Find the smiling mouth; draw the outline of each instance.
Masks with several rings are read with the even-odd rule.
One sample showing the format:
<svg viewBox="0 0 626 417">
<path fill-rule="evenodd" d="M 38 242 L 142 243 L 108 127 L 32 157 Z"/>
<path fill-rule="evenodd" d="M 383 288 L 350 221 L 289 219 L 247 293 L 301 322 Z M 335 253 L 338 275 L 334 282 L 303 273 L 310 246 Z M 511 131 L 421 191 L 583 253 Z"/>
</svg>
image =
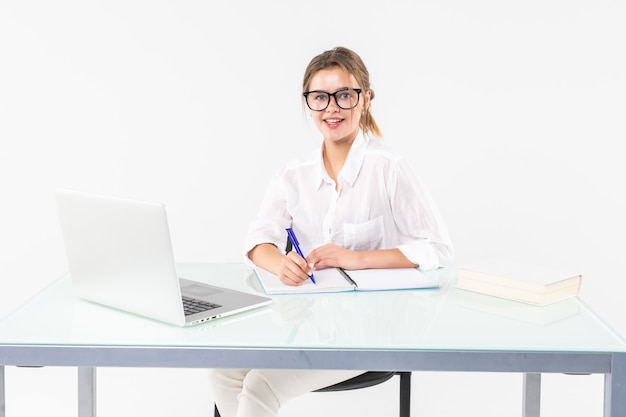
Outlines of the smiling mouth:
<svg viewBox="0 0 626 417">
<path fill-rule="evenodd" d="M 325 123 L 331 124 L 335 124 L 339 123 L 343 121 L 343 119 L 327 119 L 326 118 Z"/>
</svg>

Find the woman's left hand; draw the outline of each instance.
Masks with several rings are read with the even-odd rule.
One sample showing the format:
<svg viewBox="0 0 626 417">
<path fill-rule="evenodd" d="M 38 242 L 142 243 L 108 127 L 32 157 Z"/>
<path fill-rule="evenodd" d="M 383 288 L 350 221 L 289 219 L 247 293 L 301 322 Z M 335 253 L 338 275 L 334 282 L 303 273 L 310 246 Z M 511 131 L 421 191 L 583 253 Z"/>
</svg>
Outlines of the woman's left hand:
<svg viewBox="0 0 626 417">
<path fill-rule="evenodd" d="M 321 269 L 331 267 L 338 267 L 350 270 L 358 269 L 362 268 L 360 259 L 359 252 L 343 248 L 332 243 L 329 243 L 317 248 L 310 252 L 306 259 L 309 264 L 313 263 L 315 265 L 314 269 Z"/>
</svg>

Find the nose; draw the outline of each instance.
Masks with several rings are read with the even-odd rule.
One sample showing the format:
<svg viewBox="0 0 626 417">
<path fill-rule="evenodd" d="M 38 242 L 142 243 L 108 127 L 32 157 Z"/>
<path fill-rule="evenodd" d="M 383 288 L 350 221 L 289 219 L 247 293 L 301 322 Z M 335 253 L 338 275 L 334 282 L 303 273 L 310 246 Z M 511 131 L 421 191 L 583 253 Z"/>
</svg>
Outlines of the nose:
<svg viewBox="0 0 626 417">
<path fill-rule="evenodd" d="M 339 112 L 341 109 L 338 104 L 337 100 L 336 95 L 330 95 L 328 105 L 326 109 L 327 112 Z"/>
</svg>

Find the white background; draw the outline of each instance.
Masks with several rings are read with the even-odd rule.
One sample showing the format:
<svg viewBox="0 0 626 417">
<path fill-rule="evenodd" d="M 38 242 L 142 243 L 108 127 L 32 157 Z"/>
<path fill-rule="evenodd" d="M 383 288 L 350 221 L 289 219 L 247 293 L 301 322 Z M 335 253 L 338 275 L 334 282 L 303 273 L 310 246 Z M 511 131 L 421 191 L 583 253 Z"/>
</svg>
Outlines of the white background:
<svg viewBox="0 0 626 417">
<path fill-rule="evenodd" d="M 272 172 L 289 158 L 317 146 L 318 138 L 299 101 L 302 75 L 311 57 L 340 44 L 356 50 L 367 64 L 376 96 L 372 110 L 388 142 L 406 154 L 433 194 L 446 221 L 461 265 L 492 256 L 554 267 L 565 266 L 584 275 L 581 297 L 624 336 L 625 244 L 624 152 L 626 101 L 626 8 L 623 2 L 603 0 L 460 1 L 227 1 L 57 1 L 1 0 L 0 9 L 0 317 L 8 313 L 67 270 L 53 195 L 54 188 L 62 187 L 165 202 L 168 209 L 175 253 L 178 261 L 240 261 L 243 238 Z M 202 370 L 106 369 L 99 371 L 99 416 L 131 416 L 210 415 L 211 400 Z M 521 375 L 424 373 L 414 375 L 414 415 L 520 416 Z M 7 368 L 7 416 L 69 415 L 76 409 L 74 370 Z M 549 375 L 544 380 L 544 416 L 601 416 L 602 376 Z M 372 416 L 396 400 L 393 383 L 369 392 L 308 395 L 291 403 L 283 415 L 331 415 L 331 410 L 357 406 L 357 415 Z"/>
</svg>

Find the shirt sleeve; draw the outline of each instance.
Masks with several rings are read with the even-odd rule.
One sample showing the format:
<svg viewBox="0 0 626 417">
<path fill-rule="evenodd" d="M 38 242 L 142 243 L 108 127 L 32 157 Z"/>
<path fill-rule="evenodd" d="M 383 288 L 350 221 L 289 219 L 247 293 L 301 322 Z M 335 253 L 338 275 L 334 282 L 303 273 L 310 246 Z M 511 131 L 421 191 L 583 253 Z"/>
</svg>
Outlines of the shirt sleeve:
<svg viewBox="0 0 626 417">
<path fill-rule="evenodd" d="M 420 269 L 429 270 L 444 266 L 449 266 L 453 262 L 454 252 L 447 230 L 437 207 L 421 180 L 410 167 L 406 159 L 400 158 L 391 170 L 389 177 L 389 194 L 393 212 L 394 220 L 402 232 L 404 243 L 397 247 L 413 263 L 419 265 Z"/>
<path fill-rule="evenodd" d="M 285 229 L 291 226 L 292 221 L 291 217 L 287 211 L 286 194 L 283 186 L 280 180 L 280 173 L 278 172 L 273 175 L 256 217 L 250 225 L 246 239 L 244 257 L 249 260 L 248 254 L 255 246 L 265 243 L 269 243 L 274 245 L 282 250 L 286 247 L 287 239 Z"/>
</svg>

